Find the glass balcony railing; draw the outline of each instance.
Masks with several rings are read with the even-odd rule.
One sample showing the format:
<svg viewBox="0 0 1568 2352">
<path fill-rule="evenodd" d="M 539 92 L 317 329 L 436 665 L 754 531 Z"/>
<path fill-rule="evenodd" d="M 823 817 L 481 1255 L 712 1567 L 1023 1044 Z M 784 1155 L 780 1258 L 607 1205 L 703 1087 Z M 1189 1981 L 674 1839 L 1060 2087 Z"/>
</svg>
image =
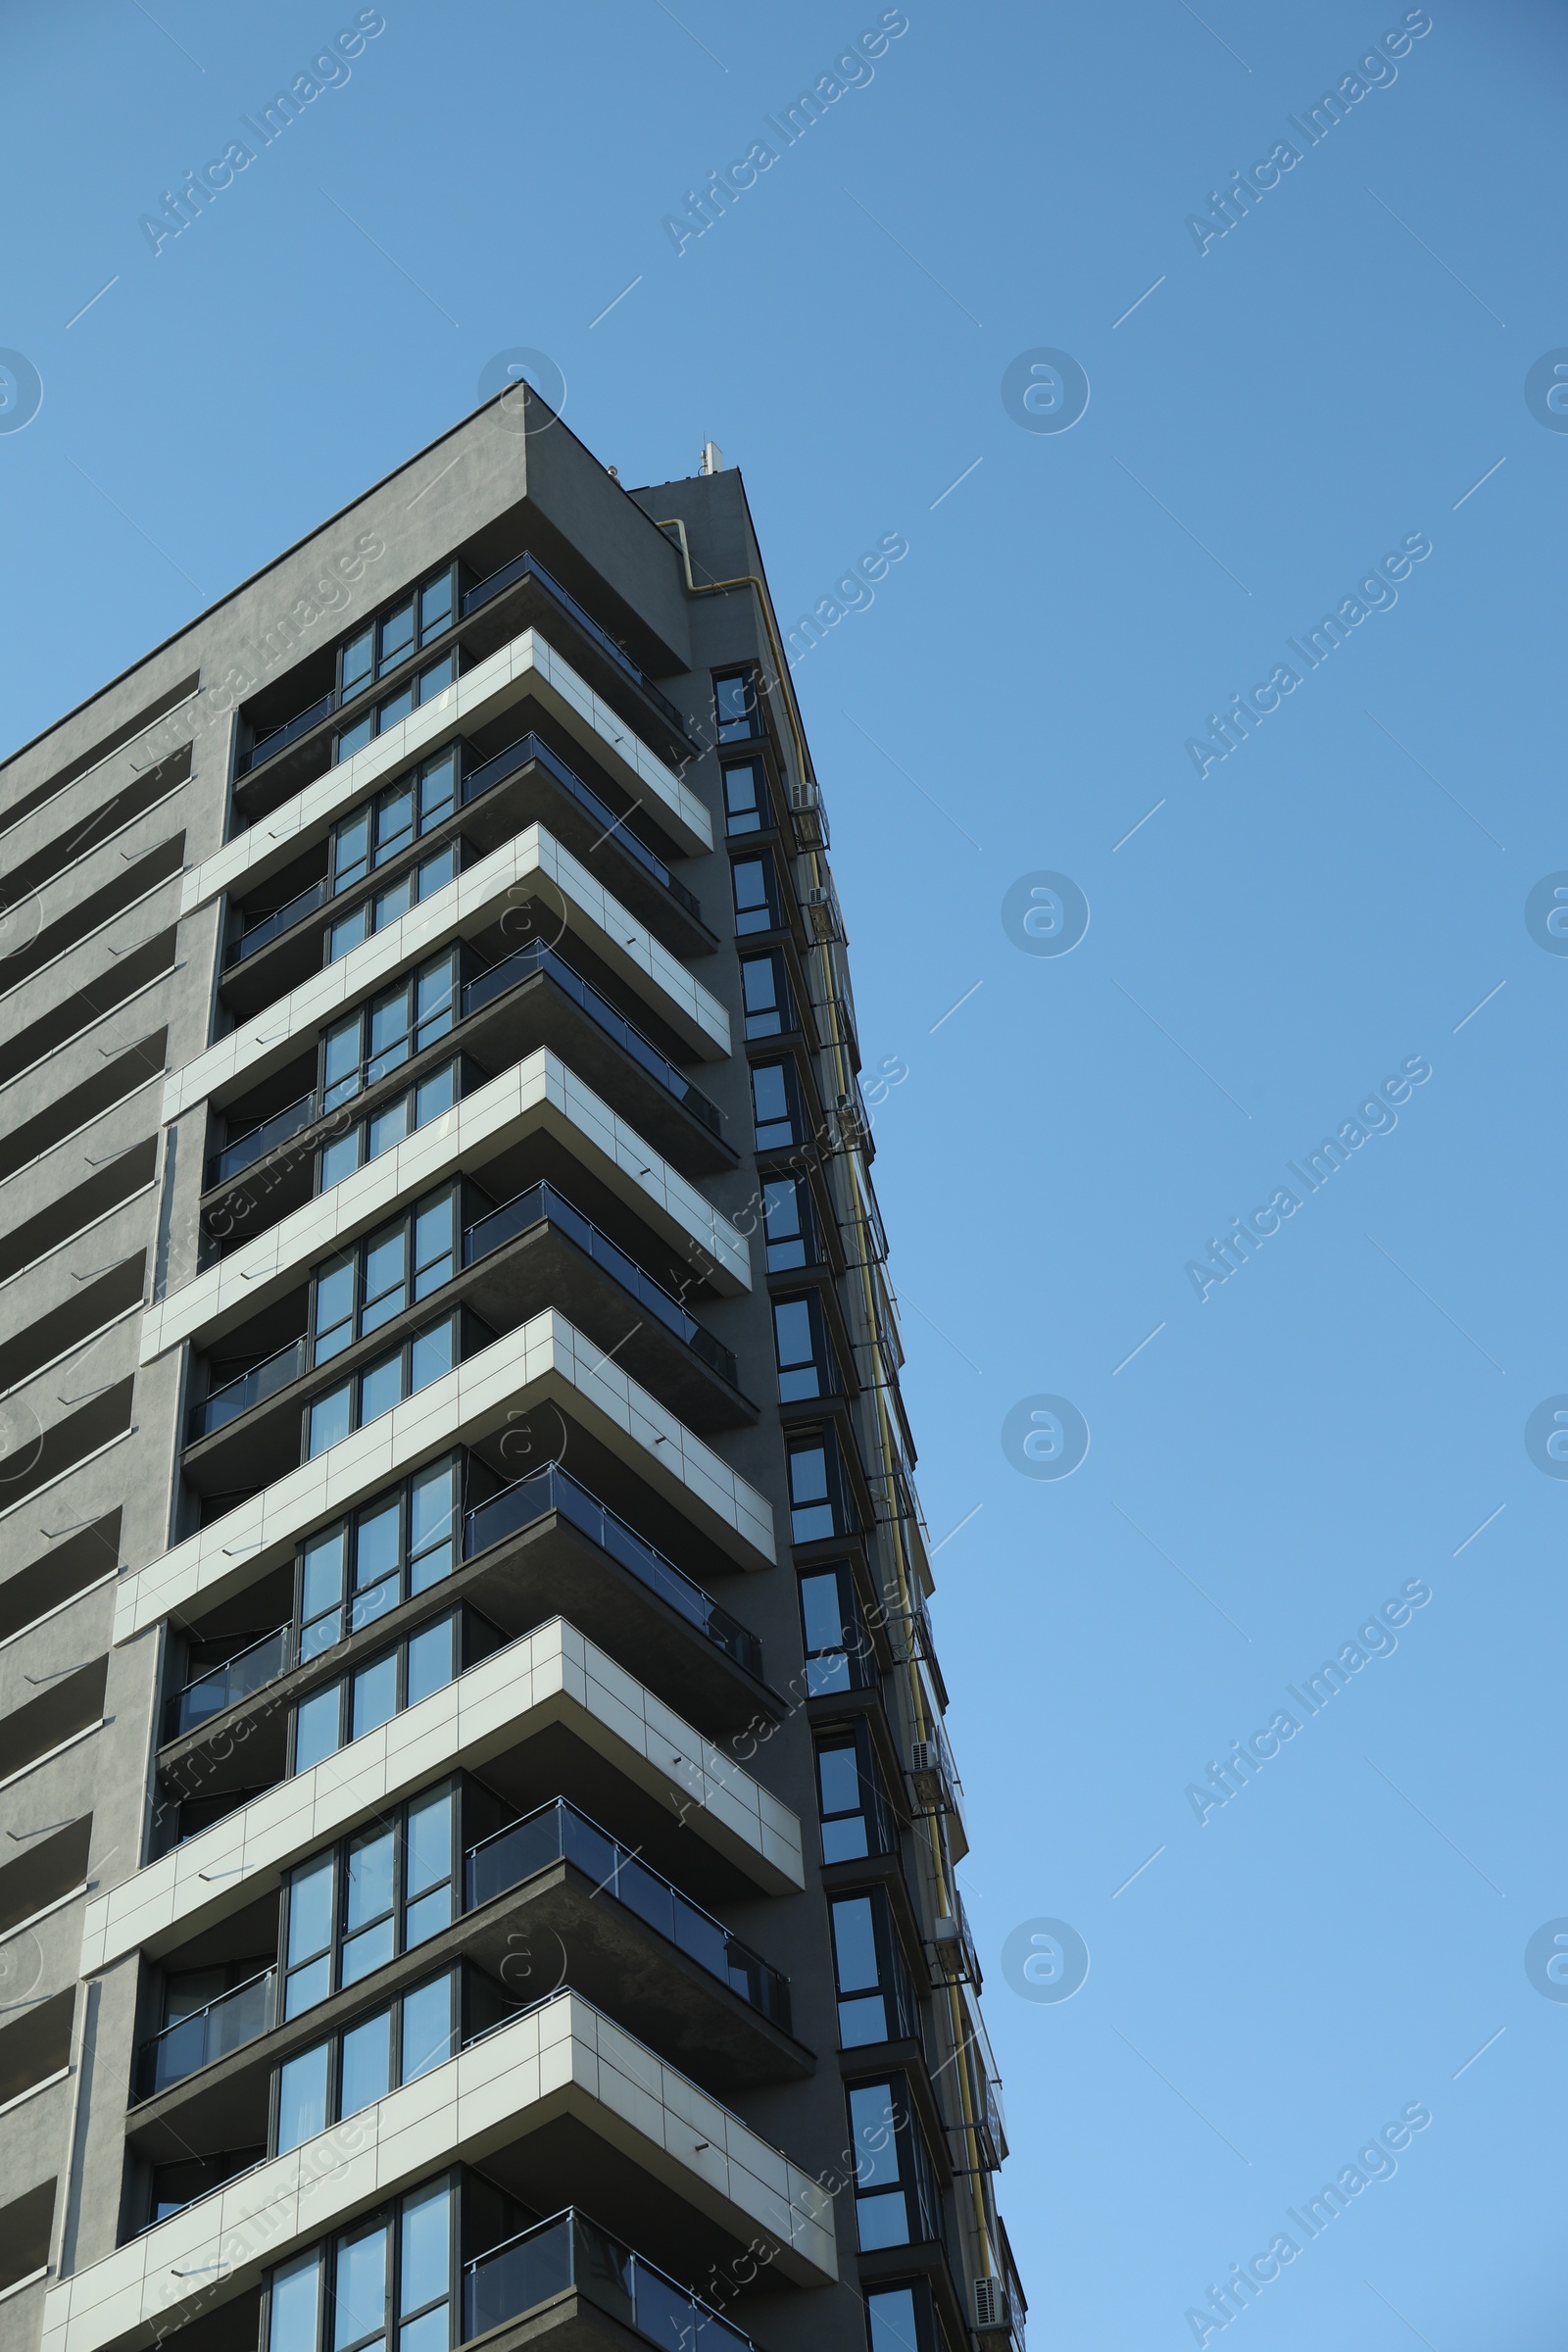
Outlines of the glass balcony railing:
<svg viewBox="0 0 1568 2352">
<path fill-rule="evenodd" d="M 471 1911 L 557 1861 L 569 1861 L 592 1880 L 598 1892 L 609 1893 L 783 2031 L 790 2032 L 789 1980 L 748 1948 L 713 1918 L 563 1798 L 559 1798 L 468 1849 L 465 1857 L 465 1908 Z"/>
<path fill-rule="evenodd" d="M 139 2048 L 135 2072 L 135 2092 L 139 2100 L 151 2097 L 268 2032 L 271 2026 L 276 1969 L 271 1966 L 201 2009 L 167 2026 Z"/>
<path fill-rule="evenodd" d="M 306 1366 L 306 1343 L 302 1336 L 189 1407 L 188 1444 L 209 1436 L 301 1376 Z"/>
<path fill-rule="evenodd" d="M 224 961 L 230 966 L 244 960 L 321 906 L 329 896 L 325 879 L 310 886 L 285 905 L 249 924 L 226 948 Z"/>
<path fill-rule="evenodd" d="M 267 1634 L 219 1666 L 195 1678 L 172 1695 L 167 1703 L 163 1737 L 166 1741 L 185 1736 L 277 1678 L 293 1664 L 293 1628 L 290 1622 Z"/>
<path fill-rule="evenodd" d="M 603 827 L 607 836 L 612 832 L 620 846 L 689 912 L 701 920 L 701 905 L 692 892 L 673 875 L 669 869 L 547 745 L 530 731 L 465 776 L 461 795 L 465 806 L 502 782 L 530 760 L 536 760 L 562 789 Z"/>
<path fill-rule="evenodd" d="M 463 989 L 463 1008 L 466 1015 L 482 1007 L 535 972 L 543 972 L 620 1046 L 625 1053 L 716 1136 L 721 1130 L 721 1115 L 715 1103 L 688 1081 L 636 1028 L 546 944 L 533 941 L 478 976 Z"/>
<path fill-rule="evenodd" d="M 550 947 L 534 941 L 478 975 L 462 990 L 462 1015 L 477 1011 L 540 971 L 633 1060 L 715 1137 L 721 1137 L 722 1115 L 710 1098 L 692 1084 L 623 1016 Z M 205 1180 L 209 1189 L 237 1175 L 314 1122 L 320 1114 L 318 1092 L 313 1091 L 263 1122 L 241 1133 L 210 1157 Z"/>
<path fill-rule="evenodd" d="M 317 1115 L 317 1094 L 313 1091 L 264 1121 L 242 1132 L 208 1159 L 207 1180 L 208 1187 L 223 1182 L 252 1164 L 310 1124 Z"/>
<path fill-rule="evenodd" d="M 733 1388 L 739 1388 L 735 1355 L 549 1183 L 543 1182 L 527 1188 L 464 1231 L 463 1262 L 466 1267 L 488 1256 L 536 1223 L 549 1221 L 615 1279 L 622 1288 Z"/>
<path fill-rule="evenodd" d="M 478 2336 L 572 2288 L 664 2352 L 752 2352 L 752 2339 L 639 2254 L 571 2208 L 502 2242 L 464 2267 L 463 2339 Z"/>
<path fill-rule="evenodd" d="M 624 650 L 549 572 L 530 552 L 525 551 L 466 592 L 461 609 L 465 618 L 524 578 L 531 578 L 547 595 L 638 688 L 662 714 L 684 743 L 696 751 L 687 721 Z"/>
<path fill-rule="evenodd" d="M 519 1479 L 466 1514 L 463 1550 L 466 1561 L 556 1511 L 758 1680 L 762 1680 L 762 1649 L 756 1636 L 713 1601 L 700 1586 L 556 1464 Z"/>
<path fill-rule="evenodd" d="M 263 762 L 270 760 L 331 713 L 337 699 L 335 692 L 330 691 L 290 719 L 262 737 L 239 760 L 239 774 L 247 775 Z"/>
<path fill-rule="evenodd" d="M 695 895 L 552 750 L 531 731 L 466 773 L 461 787 L 464 808 L 504 783 L 529 762 L 537 762 L 566 794 L 602 828 L 602 839 L 613 835 L 619 847 L 688 913 L 702 922 L 701 905 Z M 223 956 L 226 969 L 242 962 L 316 912 L 338 893 L 325 877 L 303 890 L 283 906 L 253 919 L 228 943 Z"/>
<path fill-rule="evenodd" d="M 464 619 L 526 577 L 538 585 L 554 605 L 591 640 L 639 690 L 694 754 L 697 749 L 686 720 L 612 636 L 526 551 L 467 590 L 461 603 Z M 243 779 L 327 718 L 341 705 L 359 700 L 367 681 L 361 677 L 344 694 L 333 688 L 283 723 L 270 730 L 239 756 L 237 773 Z M 442 642 L 441 635 L 426 635 L 420 652 Z"/>
</svg>

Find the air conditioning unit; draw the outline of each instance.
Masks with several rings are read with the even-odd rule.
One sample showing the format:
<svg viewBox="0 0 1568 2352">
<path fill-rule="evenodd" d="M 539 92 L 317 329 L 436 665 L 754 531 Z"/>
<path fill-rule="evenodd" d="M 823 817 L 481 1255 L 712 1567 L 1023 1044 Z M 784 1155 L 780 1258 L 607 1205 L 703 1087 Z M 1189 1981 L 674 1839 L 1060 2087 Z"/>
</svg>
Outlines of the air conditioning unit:
<svg viewBox="0 0 1568 2352">
<path fill-rule="evenodd" d="M 932 1936 L 933 1957 L 940 1975 L 951 1982 L 961 1981 L 967 1973 L 964 1937 L 959 1920 L 956 1916 L 939 1917 L 933 1924 Z"/>
<path fill-rule="evenodd" d="M 791 779 L 788 785 L 788 800 L 797 845 L 803 849 L 825 849 L 829 844 L 828 827 L 818 788 L 810 779 Z"/>
<path fill-rule="evenodd" d="M 804 894 L 803 905 L 814 938 L 821 943 L 832 941 L 844 942 L 846 935 L 836 890 L 829 885 L 808 890 Z"/>
<path fill-rule="evenodd" d="M 976 2278 L 973 2283 L 974 2325 L 978 2332 L 1009 2331 L 1011 2324 L 1010 2301 L 1004 2280 L 993 2275 Z"/>
</svg>

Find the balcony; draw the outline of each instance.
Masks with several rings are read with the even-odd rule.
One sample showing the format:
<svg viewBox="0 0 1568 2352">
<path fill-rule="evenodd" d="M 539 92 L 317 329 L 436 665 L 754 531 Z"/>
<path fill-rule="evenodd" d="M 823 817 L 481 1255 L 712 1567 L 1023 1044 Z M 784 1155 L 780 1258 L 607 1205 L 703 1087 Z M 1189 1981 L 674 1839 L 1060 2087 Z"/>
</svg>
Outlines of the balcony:
<svg viewBox="0 0 1568 2352">
<path fill-rule="evenodd" d="M 468 983 L 463 990 L 463 1013 L 467 1017 L 536 973 L 543 973 L 620 1047 L 621 1051 L 715 1137 L 721 1134 L 722 1116 L 715 1104 L 687 1079 L 637 1028 L 550 947 L 538 941 L 522 948 Z"/>
<path fill-rule="evenodd" d="M 345 684 L 335 682 L 285 720 L 268 724 L 236 761 L 236 789 L 247 802 L 255 803 L 254 784 L 284 753 L 328 729 L 340 712 L 352 710 L 359 718 L 374 709 L 377 697 L 398 696 L 433 662 L 458 658 L 469 667 L 537 619 L 565 620 L 612 704 L 641 732 L 652 719 L 654 748 L 685 764 L 701 750 L 676 708 L 620 644 L 527 550 L 466 590 L 445 631 L 422 631 L 399 667 L 380 665 L 373 680 L 368 670 Z M 332 748 L 325 740 L 303 755 L 301 781 L 330 764 Z M 323 661 L 335 668 L 335 658 L 325 652 L 310 661 L 319 681 Z M 290 762 L 287 783 L 294 783 L 298 760 Z"/>
<path fill-rule="evenodd" d="M 556 950 L 536 940 L 473 977 L 461 989 L 459 1026 L 352 1095 L 355 1110 L 378 1108 L 410 1081 L 433 1068 L 435 1045 L 468 1054 L 477 1065 L 506 1066 L 518 1058 L 510 1017 L 516 1011 L 515 992 L 536 980 L 545 984 L 536 1042 L 550 1047 L 607 1100 L 618 1103 L 633 1073 L 636 1103 L 626 1103 L 627 1116 L 684 1172 L 708 1174 L 734 1167 L 737 1155 L 722 1135 L 723 1116 L 718 1107 Z M 225 1140 L 208 1158 L 205 1182 L 209 1194 L 230 1183 L 329 1115 L 318 1086 Z M 313 1138 L 292 1174 L 277 1173 L 278 1210 L 286 1214 L 315 1185 L 309 1166 L 318 1139 Z"/>
<path fill-rule="evenodd" d="M 792 2030 L 788 1979 L 757 1955 L 712 1917 L 564 1799 L 558 1798 L 469 1848 L 465 1855 L 464 1909 L 473 1911 L 556 1862 L 568 1862 L 594 1882 L 596 1894 L 608 1893 L 787 2034 Z"/>
<path fill-rule="evenodd" d="M 221 1664 L 199 1675 L 171 1696 L 166 1707 L 163 1737 L 165 1743 L 199 1731 L 216 1717 L 236 1706 L 286 1672 L 294 1662 L 294 1627 L 289 1622 L 261 1637 Z"/>
<path fill-rule="evenodd" d="M 556 1463 L 516 1481 L 465 1515 L 464 1559 L 471 1559 L 556 1512 L 588 1538 L 598 1548 L 628 1571 L 750 1675 L 762 1679 L 762 1655 L 760 1642 L 667 1557 Z"/>
<path fill-rule="evenodd" d="M 310 1309 L 309 1275 L 220 1344 L 246 1366 L 187 1407 L 184 1469 L 196 1492 L 206 1494 L 251 1492 L 299 1464 L 303 1441 L 313 1454 L 373 1419 L 477 1348 L 554 1307 L 692 1428 L 704 1433 L 756 1421 L 758 1408 L 740 1390 L 735 1355 L 631 1256 L 548 1183 L 541 1180 L 459 1230 L 454 1187 L 444 1188 L 423 1204 L 450 1236 L 426 1280 L 406 1268 L 373 1307 L 361 1301 L 331 1333 L 300 1331 Z M 429 1333 L 461 1310 L 465 1328 L 438 1346 Z M 369 1242 L 333 1263 L 354 1282 Z M 292 1327 L 295 1334 L 255 1361 L 256 1351 Z M 346 1383 L 360 1396 L 328 1409 Z M 302 1442 L 301 1409 L 310 1427 Z"/>
<path fill-rule="evenodd" d="M 511 588 L 528 581 L 539 588 L 555 611 L 567 616 L 662 717 L 689 756 L 695 757 L 700 749 L 682 715 L 626 652 L 547 570 L 530 552 L 526 551 L 466 592 L 461 609 L 465 619 Z"/>
<path fill-rule="evenodd" d="M 666 1291 L 546 1181 L 527 1188 L 463 1231 L 463 1263 L 466 1268 L 481 1261 L 533 1227 L 547 1222 L 558 1227 L 582 1252 L 607 1271 L 628 1295 L 651 1313 L 725 1382 L 738 1391 L 738 1370 L 734 1352 L 713 1337 Z"/>
<path fill-rule="evenodd" d="M 301 1378 L 307 1366 L 306 1340 L 301 1336 L 190 1406 L 187 1415 L 187 1444 L 193 1444 L 213 1434 Z"/>
<path fill-rule="evenodd" d="M 137 2053 L 134 2074 L 134 2097 L 145 2101 L 262 2036 L 272 2027 L 277 1971 L 271 1966 L 201 2009 L 169 2025 L 142 2044 Z"/>
<path fill-rule="evenodd" d="M 497 2245 L 464 2267 L 463 2339 L 469 2340 L 572 2291 L 665 2352 L 752 2352 L 752 2339 L 638 2253 L 571 2208 Z"/>
<path fill-rule="evenodd" d="M 464 771 L 456 803 L 413 825 L 393 854 L 383 848 L 375 859 L 376 886 L 383 889 L 404 874 L 411 858 L 446 842 L 466 814 L 478 856 L 486 855 L 535 818 L 532 812 L 544 808 L 577 855 L 617 864 L 616 885 L 638 914 L 669 932 L 676 953 L 702 955 L 717 944 L 704 920 L 699 900 L 660 857 L 538 734 L 529 731 L 491 756 L 479 757 L 466 740 L 456 747 Z M 331 870 L 335 833 L 317 857 L 325 856 L 329 872 L 292 894 L 287 902 L 245 922 L 223 952 L 225 975 L 231 975 L 279 941 L 291 943 L 268 963 L 266 980 L 225 987 L 225 996 L 255 1011 L 286 993 L 319 964 L 327 926 L 309 920 L 330 906 L 340 915 L 356 903 L 356 888 L 364 878 L 364 861 L 334 885 Z M 474 826 L 470 811 L 529 771 L 548 780 L 550 793 L 508 796 L 488 826 Z M 364 802 L 337 828 L 369 806 Z"/>
</svg>

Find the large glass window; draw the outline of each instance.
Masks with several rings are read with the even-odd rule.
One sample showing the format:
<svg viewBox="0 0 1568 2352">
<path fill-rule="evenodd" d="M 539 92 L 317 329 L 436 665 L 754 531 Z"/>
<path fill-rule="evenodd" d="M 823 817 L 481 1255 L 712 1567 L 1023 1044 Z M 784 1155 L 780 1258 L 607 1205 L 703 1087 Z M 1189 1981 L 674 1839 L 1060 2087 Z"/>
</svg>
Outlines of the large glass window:
<svg viewBox="0 0 1568 2352">
<path fill-rule="evenodd" d="M 460 1670 L 461 1623 L 455 1610 L 418 1629 L 394 1648 L 381 1653 L 301 1700 L 294 1710 L 293 1772 L 301 1774 L 453 1681 Z"/>
<path fill-rule="evenodd" d="M 772 821 L 763 772 L 760 764 L 755 761 L 728 765 L 722 769 L 725 808 L 726 829 L 730 836 L 743 835 L 769 827 Z"/>
<path fill-rule="evenodd" d="M 806 1688 L 808 1698 L 871 1686 L 876 1678 L 870 1639 L 863 1623 L 850 1566 L 842 1561 L 801 1575 L 800 1592 L 806 1660 Z"/>
<path fill-rule="evenodd" d="M 824 1430 L 791 1445 L 788 1453 L 792 1513 L 792 1542 L 802 1544 L 854 1532 L 854 1518 L 846 1503 L 836 1443 L 831 1430 Z"/>
<path fill-rule="evenodd" d="M 848 2085 L 847 2092 L 856 2167 L 856 2214 L 860 2251 L 930 2241 L 944 2234 L 931 2162 L 911 2110 L 906 2082 L 900 2075 L 874 2082 Z"/>
<path fill-rule="evenodd" d="M 821 1256 L 808 1180 L 802 1175 L 766 1181 L 762 1188 L 762 1212 L 767 1271 L 774 1272 L 819 1263 Z"/>
<path fill-rule="evenodd" d="M 452 2179 L 444 2178 L 338 2232 L 334 2238 L 273 2271 L 268 2282 L 266 2352 L 445 2352 L 461 2331 L 453 2288 L 455 2197 Z"/>
<path fill-rule="evenodd" d="M 820 1300 L 813 1292 L 792 1298 L 774 1298 L 772 1306 L 780 1399 L 787 1402 L 832 1394 L 839 1385 L 826 1339 Z"/>
<path fill-rule="evenodd" d="M 368 710 L 335 735 L 333 754 L 335 763 L 348 760 L 376 737 L 409 716 L 415 709 L 429 703 L 454 683 L 459 673 L 459 658 L 456 648 L 407 681 L 403 687 Z"/>
<path fill-rule="evenodd" d="M 390 1221 L 353 1249 L 318 1268 L 315 1275 L 314 1362 L 320 1365 L 449 1283 L 457 1267 L 459 1245 L 459 1188 L 453 1184 L 421 1200 L 411 1212 Z"/>
<path fill-rule="evenodd" d="M 864 2296 L 870 2352 L 936 2352 L 940 2340 L 935 2324 L 929 2283 L 923 2278 L 869 2289 Z"/>
<path fill-rule="evenodd" d="M 461 867 L 462 841 L 454 839 L 334 922 L 328 936 L 327 962 L 339 960 L 368 938 L 385 928 L 455 880 Z"/>
<path fill-rule="evenodd" d="M 853 2048 L 915 2035 L 918 2029 L 911 1985 L 895 1938 L 887 1898 L 880 1887 L 838 1898 L 830 1902 L 841 2047 Z"/>
<path fill-rule="evenodd" d="M 352 887 L 409 846 L 415 838 L 452 815 L 458 804 L 460 747 L 455 743 L 412 772 L 402 777 L 339 821 L 334 833 L 331 861 L 333 895 Z"/>
<path fill-rule="evenodd" d="M 804 1121 L 801 1109 L 798 1081 L 792 1060 L 753 1064 L 751 1074 L 757 1149 L 760 1152 L 787 1147 L 804 1141 Z"/>
<path fill-rule="evenodd" d="M 415 1332 L 399 1347 L 367 1364 L 361 1371 L 312 1400 L 308 1414 L 307 1458 L 313 1459 L 454 1369 L 459 1359 L 460 1316 L 453 1313 Z"/>
<path fill-rule="evenodd" d="M 825 1737 L 817 1743 L 816 1758 L 824 1864 L 856 1860 L 896 1849 L 896 1831 L 863 1723 Z"/>
<path fill-rule="evenodd" d="M 283 2062 L 277 2070 L 275 2154 L 281 2154 L 450 2059 L 458 2047 L 459 1974 L 453 1969 Z"/>
<path fill-rule="evenodd" d="M 732 884 L 737 936 L 773 931 L 782 927 L 776 877 L 770 853 L 764 848 L 755 856 L 736 859 L 732 863 Z"/>
<path fill-rule="evenodd" d="M 455 1020 L 459 989 L 459 953 L 454 947 L 326 1029 L 323 1050 L 321 1110 L 330 1111 L 449 1032 Z"/>
<path fill-rule="evenodd" d="M 461 1513 L 459 1459 L 450 1455 L 420 1471 L 409 1482 L 308 1539 L 300 1553 L 300 1661 L 304 1663 L 451 1574 L 457 1562 Z"/>
<path fill-rule="evenodd" d="M 757 700 L 755 672 L 749 669 L 714 675 L 713 681 L 717 737 L 718 743 L 751 740 L 760 733 Z"/>
<path fill-rule="evenodd" d="M 375 1111 L 321 1148 L 319 1190 L 323 1193 L 452 1107 L 460 1096 L 460 1062 L 456 1058 L 412 1088 L 380 1105 Z"/>
<path fill-rule="evenodd" d="M 443 1785 L 294 1870 L 288 1879 L 283 2017 L 292 2018 L 386 1964 L 400 1951 L 411 1950 L 449 1924 L 454 1916 L 456 1808 L 452 1788 Z"/>
<path fill-rule="evenodd" d="M 750 1040 L 780 1035 L 798 1026 L 782 953 L 776 952 L 741 959 L 741 971 L 745 1036 Z"/>
</svg>

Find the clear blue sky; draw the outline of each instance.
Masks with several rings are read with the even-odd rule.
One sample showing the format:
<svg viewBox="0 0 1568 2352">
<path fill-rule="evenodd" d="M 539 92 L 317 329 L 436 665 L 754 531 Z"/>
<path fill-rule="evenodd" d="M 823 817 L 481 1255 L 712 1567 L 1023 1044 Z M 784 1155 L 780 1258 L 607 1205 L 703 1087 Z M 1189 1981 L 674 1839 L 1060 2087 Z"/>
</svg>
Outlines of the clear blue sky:
<svg viewBox="0 0 1568 2352">
<path fill-rule="evenodd" d="M 631 484 L 694 470 L 707 435 L 741 465 L 786 621 L 890 532 L 909 551 L 796 670 L 831 814 L 868 1062 L 907 1071 L 879 1107 L 877 1178 L 895 1250 L 926 1510 L 942 1572 L 937 1614 L 977 1843 L 964 1867 L 1014 2146 L 1004 2189 L 1040 2352 L 1155 2352 L 1195 2340 L 1183 2316 L 1411 2103 L 1434 2120 L 1234 2324 L 1255 2352 L 1556 2347 L 1568 2299 L 1568 2012 L 1526 1979 L 1529 1936 L 1568 1910 L 1563 1787 L 1564 1485 L 1531 1464 L 1525 1420 L 1567 1384 L 1560 1095 L 1568 966 L 1525 930 L 1530 887 L 1568 863 L 1558 704 L 1568 442 L 1526 408 L 1527 370 L 1568 340 L 1562 261 L 1565 21 L 1545 0 L 1432 0 L 1432 28 L 1315 148 L 1288 127 L 1406 14 L 1335 0 L 1070 0 L 1051 8 L 908 0 L 908 31 L 679 257 L 661 222 L 882 13 L 874 4 L 405 5 L 297 123 L 155 258 L 137 221 L 357 14 L 353 6 L 87 0 L 0 23 L 0 94 L 13 220 L 0 335 L 41 373 L 42 411 L 0 444 L 7 739 L 24 739 L 467 411 L 494 353 L 538 347 L 565 375 L 567 420 Z M 1200 1822 L 1186 1791 L 1411 1580 L 1433 1597 L 1231 1801 Z M 1007 1933 L 1040 1916 L 1069 1921 L 1093 1954 L 1083 1989 L 1060 2005 L 1020 1998 L 1001 1967 Z M 1088 1458 L 1063 1481 L 1019 1476 L 1001 1446 L 1006 1413 L 1039 1394 L 1069 1398 L 1090 1426 Z M 1022 954 L 1001 919 L 1008 887 L 1042 869 L 1073 878 L 1092 917 L 1069 956 Z M 1003 404 L 1008 365 L 1041 348 L 1071 354 L 1092 391 L 1070 431 L 1026 431 Z M 1414 1057 L 1432 1073 L 1315 1195 L 1287 1172 Z M 1287 649 L 1414 535 L 1432 550 L 1314 671 Z M 1186 741 L 1284 662 L 1301 682 L 1201 781 Z M 1200 1302 L 1186 1263 L 1293 1183 L 1302 1205 Z M 1186 217 L 1289 137 L 1302 157 L 1201 253 Z"/>
</svg>

